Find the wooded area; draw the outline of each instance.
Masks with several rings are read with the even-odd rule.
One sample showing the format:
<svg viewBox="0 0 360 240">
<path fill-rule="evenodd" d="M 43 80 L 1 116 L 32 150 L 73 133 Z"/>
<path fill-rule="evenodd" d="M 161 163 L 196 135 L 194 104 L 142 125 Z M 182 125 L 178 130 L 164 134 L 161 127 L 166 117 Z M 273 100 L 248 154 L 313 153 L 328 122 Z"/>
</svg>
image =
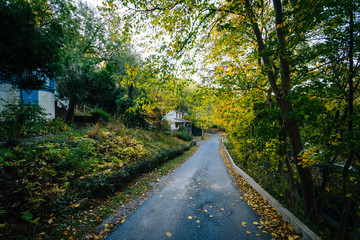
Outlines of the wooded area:
<svg viewBox="0 0 360 240">
<path fill-rule="evenodd" d="M 360 37 L 360 3 L 349 0 L 232 0 L 221 1 L 199 0 L 107 0 L 97 8 L 74 0 L 10 0 L 0 0 L 0 83 L 11 84 L 19 90 L 41 89 L 47 77 L 55 80 L 58 99 L 68 103 L 66 117 L 62 119 L 46 120 L 41 109 L 36 106 L 10 103 L 2 113 L 1 140 L 7 143 L 0 151 L 0 170 L 5 179 L 8 170 L 20 165 L 15 159 L 13 151 L 19 153 L 19 144 L 25 137 L 68 132 L 77 106 L 91 108 L 98 123 L 91 131 L 98 138 L 117 139 L 105 124 L 119 122 L 129 128 L 150 130 L 156 133 L 155 139 L 163 133 L 168 134 L 169 130 L 162 116 L 174 108 L 186 113 L 186 118 L 204 129 L 217 127 L 226 131 L 227 145 L 236 163 L 273 195 L 325 239 L 349 239 L 360 234 L 360 194 L 359 190 L 360 168 L 360 97 L 359 93 Z M 23 198 L 31 207 L 27 209 L 16 209 L 19 218 L 34 225 L 39 221 L 31 211 L 39 210 L 40 202 L 33 197 Z M 4 223 L 9 210 L 19 206 L 0 205 L 0 217 Z M 86 140 L 83 151 L 99 147 L 96 142 Z M 34 179 L 26 183 L 28 189 L 37 187 Z M 23 160 L 29 164 L 25 156 Z"/>
</svg>

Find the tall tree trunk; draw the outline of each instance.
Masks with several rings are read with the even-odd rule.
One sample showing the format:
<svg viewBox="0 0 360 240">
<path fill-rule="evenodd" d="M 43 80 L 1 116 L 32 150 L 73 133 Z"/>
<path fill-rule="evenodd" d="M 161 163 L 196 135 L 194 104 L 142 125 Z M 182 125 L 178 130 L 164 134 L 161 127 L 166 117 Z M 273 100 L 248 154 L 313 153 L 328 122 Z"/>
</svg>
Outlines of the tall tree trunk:
<svg viewBox="0 0 360 240">
<path fill-rule="evenodd" d="M 289 157 L 287 153 L 287 143 L 286 145 L 287 140 L 287 136 L 285 131 L 283 130 L 284 131 L 279 131 L 279 141 L 281 145 L 281 155 L 285 156 L 284 159 L 285 164 L 288 170 L 289 181 L 290 189 L 291 206 L 296 210 L 298 209 L 297 192 L 295 183 L 295 179 L 293 169 L 291 165 Z M 283 120 L 280 116 L 278 120 L 280 126 L 283 126 Z"/>
<path fill-rule="evenodd" d="M 298 157 L 299 153 L 302 151 L 303 147 L 299 129 L 296 121 L 295 117 L 291 116 L 293 115 L 292 105 L 291 102 L 285 99 L 279 99 L 280 109 L 281 112 L 284 117 L 283 125 L 289 139 L 290 145 L 294 160 L 296 164 L 296 168 L 300 178 L 303 197 L 304 208 L 305 216 L 312 221 L 316 223 L 318 222 L 317 206 L 316 201 L 314 190 L 314 185 L 312 180 L 312 176 L 309 167 L 303 167 L 297 163 L 301 162 Z"/>
<path fill-rule="evenodd" d="M 349 235 L 352 227 L 350 223 L 351 213 L 353 204 L 351 197 L 345 197 L 349 189 L 348 185 L 349 183 L 349 169 L 354 159 L 354 145 L 353 141 L 354 137 L 353 127 L 354 107 L 354 85 L 353 87 L 354 69 L 353 65 L 354 63 L 353 55 L 354 47 L 354 27 L 353 12 L 350 3 L 350 8 L 349 13 L 350 17 L 349 28 L 350 26 L 349 49 L 349 73 L 348 82 L 349 90 L 348 99 L 349 119 L 348 123 L 349 139 L 349 155 L 344 167 L 343 172 L 343 186 L 344 208 L 340 222 L 340 227 L 338 235 L 338 239 L 342 240 L 349 239 Z"/>
<path fill-rule="evenodd" d="M 67 123 L 71 123 L 73 119 L 74 112 L 76 104 L 73 100 L 70 99 L 69 102 L 69 106 L 66 116 L 66 121 Z"/>
<path fill-rule="evenodd" d="M 288 170 L 289 179 L 290 189 L 290 195 L 292 207 L 296 210 L 298 210 L 298 202 L 297 198 L 295 181 L 293 169 L 291 166 L 290 161 L 288 155 L 286 155 L 285 158 L 285 163 Z"/>
<path fill-rule="evenodd" d="M 288 136 L 292 152 L 297 168 L 301 183 L 303 196 L 304 207 L 304 211 L 307 218 L 316 223 L 318 222 L 317 208 L 312 177 L 309 167 L 302 168 L 304 167 L 298 165 L 299 162 L 298 155 L 303 149 L 300 133 L 296 120 L 293 113 L 292 104 L 287 98 L 287 96 L 290 91 L 291 87 L 290 70 L 286 48 L 285 39 L 285 33 L 283 27 L 283 22 L 281 0 L 273 0 L 273 3 L 275 11 L 275 21 L 277 29 L 277 35 L 280 48 L 281 79 L 282 89 L 279 88 L 276 82 L 276 77 L 271 67 L 272 65 L 269 57 L 257 22 L 255 21 L 256 17 L 250 4 L 250 0 L 245 0 L 245 7 L 250 18 L 252 27 L 257 41 L 259 51 L 263 59 L 269 82 L 279 104 L 281 113 L 283 116 L 283 126 L 287 135 Z"/>
</svg>

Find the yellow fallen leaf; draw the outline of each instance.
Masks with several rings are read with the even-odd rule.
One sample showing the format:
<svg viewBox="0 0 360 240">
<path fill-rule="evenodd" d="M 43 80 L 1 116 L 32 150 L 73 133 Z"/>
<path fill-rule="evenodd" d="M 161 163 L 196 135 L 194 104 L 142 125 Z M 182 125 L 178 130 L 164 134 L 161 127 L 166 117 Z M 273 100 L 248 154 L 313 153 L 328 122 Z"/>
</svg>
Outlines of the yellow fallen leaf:
<svg viewBox="0 0 360 240">
<path fill-rule="evenodd" d="M 254 225 L 259 225 L 259 223 L 257 222 L 253 222 Z"/>
<path fill-rule="evenodd" d="M 200 223 L 200 220 L 195 221 L 198 223 Z"/>
<path fill-rule="evenodd" d="M 68 231 L 66 230 L 62 233 L 66 236 L 68 233 Z"/>
<path fill-rule="evenodd" d="M 214 216 L 212 215 L 208 216 L 212 218 Z"/>
<path fill-rule="evenodd" d="M 123 218 L 120 222 L 120 224 L 123 224 L 126 220 Z"/>
<path fill-rule="evenodd" d="M 237 205 L 233 203 L 232 205 L 235 206 Z"/>
<path fill-rule="evenodd" d="M 168 237 L 172 237 L 172 234 L 169 232 L 167 232 L 166 235 Z"/>
<path fill-rule="evenodd" d="M 328 192 L 330 192 L 330 188 L 328 187 L 329 186 L 325 187 L 325 190 Z"/>
<path fill-rule="evenodd" d="M 256 236 L 260 237 L 261 235 L 260 234 L 256 234 Z"/>
<path fill-rule="evenodd" d="M 188 216 L 189 221 L 190 220 L 194 218 L 192 216 Z"/>
<path fill-rule="evenodd" d="M 250 231 L 246 231 L 247 234 L 251 234 L 251 232 Z"/>
</svg>

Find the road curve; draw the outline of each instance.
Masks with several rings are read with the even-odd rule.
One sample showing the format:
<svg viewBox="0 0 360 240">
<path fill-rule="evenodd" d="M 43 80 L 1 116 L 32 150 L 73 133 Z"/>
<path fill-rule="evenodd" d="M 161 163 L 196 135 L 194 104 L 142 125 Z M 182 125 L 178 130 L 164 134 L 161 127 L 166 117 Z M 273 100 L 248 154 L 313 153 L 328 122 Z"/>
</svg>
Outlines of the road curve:
<svg viewBox="0 0 360 240">
<path fill-rule="evenodd" d="M 245 240 L 249 239 L 272 239 L 269 235 L 262 232 L 253 222 L 260 222 L 260 218 L 254 210 L 245 202 L 240 200 L 241 195 L 223 163 L 220 153 L 219 135 L 214 135 L 201 145 L 198 151 L 173 173 L 167 179 L 164 186 L 160 192 L 155 193 L 148 199 L 112 233 L 109 235 L 108 240 L 123 240 L 134 239 L 138 240 L 147 239 L 172 239 L 187 240 L 194 239 L 198 240 L 237 239 Z"/>
</svg>

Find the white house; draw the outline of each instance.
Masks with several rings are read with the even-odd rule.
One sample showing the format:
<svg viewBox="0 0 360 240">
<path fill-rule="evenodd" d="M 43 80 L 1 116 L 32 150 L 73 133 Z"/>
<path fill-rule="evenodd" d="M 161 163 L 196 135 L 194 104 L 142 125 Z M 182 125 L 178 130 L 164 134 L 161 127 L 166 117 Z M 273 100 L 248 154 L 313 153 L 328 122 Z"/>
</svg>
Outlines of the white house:
<svg viewBox="0 0 360 240">
<path fill-rule="evenodd" d="M 4 82 L 0 82 L 0 113 L 5 108 L 6 103 L 14 103 L 21 100 L 25 103 L 31 103 L 40 105 L 44 109 L 46 114 L 48 118 L 55 118 L 55 84 L 51 79 L 47 79 L 46 83 L 43 89 L 39 90 L 26 91 L 17 89 L 12 85 Z"/>
<path fill-rule="evenodd" d="M 191 135 L 191 130 L 192 122 L 184 119 L 184 113 L 181 112 L 176 110 L 172 110 L 172 111 L 165 115 L 165 117 L 164 117 L 170 125 L 170 127 L 172 131 L 177 131 L 181 125 L 189 129 Z"/>
</svg>

